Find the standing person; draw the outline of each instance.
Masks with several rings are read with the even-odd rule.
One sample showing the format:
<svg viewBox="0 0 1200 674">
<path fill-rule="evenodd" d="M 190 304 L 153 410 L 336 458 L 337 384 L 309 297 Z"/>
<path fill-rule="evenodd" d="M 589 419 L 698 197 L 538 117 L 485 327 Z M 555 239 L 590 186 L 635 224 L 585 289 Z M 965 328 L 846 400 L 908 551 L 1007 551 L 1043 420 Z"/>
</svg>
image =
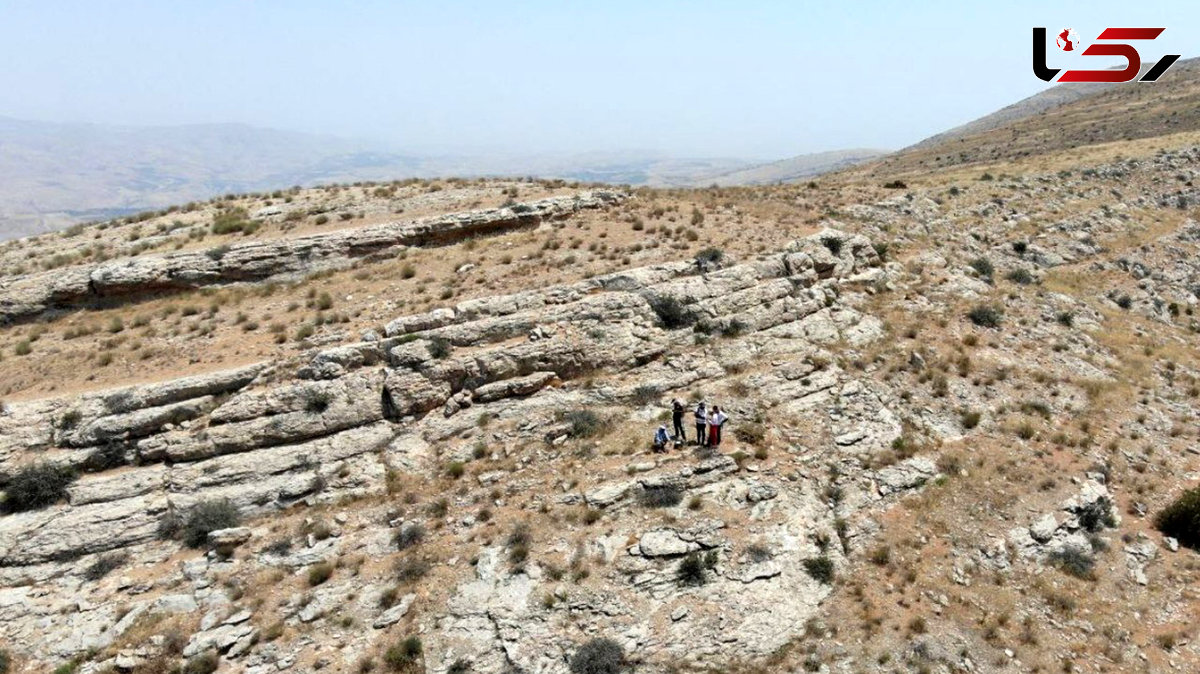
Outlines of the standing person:
<svg viewBox="0 0 1200 674">
<path fill-rule="evenodd" d="M 686 435 L 683 423 L 684 409 L 683 403 L 675 397 L 672 401 L 673 432 L 677 443 L 686 443 Z"/>
<path fill-rule="evenodd" d="M 708 415 L 705 401 L 700 401 L 694 413 L 694 417 L 696 430 L 696 444 L 701 445 L 705 444 L 705 429 Z"/>
<path fill-rule="evenodd" d="M 710 446 L 715 447 L 719 447 L 721 440 L 721 433 L 724 423 L 728 420 L 728 416 L 723 413 L 718 406 L 714 405 L 712 413 L 709 418 L 710 436 Z"/>
</svg>

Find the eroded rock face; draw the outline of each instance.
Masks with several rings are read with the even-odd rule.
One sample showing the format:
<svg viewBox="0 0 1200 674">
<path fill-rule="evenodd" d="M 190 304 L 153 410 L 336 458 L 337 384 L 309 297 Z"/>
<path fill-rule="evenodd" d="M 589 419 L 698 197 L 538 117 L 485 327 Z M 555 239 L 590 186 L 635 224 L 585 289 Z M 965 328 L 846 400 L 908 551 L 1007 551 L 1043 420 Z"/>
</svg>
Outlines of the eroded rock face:
<svg viewBox="0 0 1200 674">
<path fill-rule="evenodd" d="M 619 192 L 600 190 L 563 197 L 555 197 L 499 208 L 438 216 L 412 222 L 389 223 L 340 232 L 273 241 L 243 243 L 207 251 L 143 256 L 17 277 L 0 281 L 0 323 L 27 319 L 51 310 L 75 307 L 100 298 L 130 298 L 229 283 L 256 281 L 343 267 L 355 258 L 408 246 L 444 245 L 475 235 L 534 226 L 543 221 L 565 217 L 583 209 L 596 209 L 622 201 L 626 196 Z"/>
<path fill-rule="evenodd" d="M 490 418 L 509 425 L 524 444 L 564 443 L 571 428 L 557 414 L 567 409 L 623 406 L 653 390 L 665 397 L 698 381 L 716 380 L 754 358 L 771 364 L 750 379 L 759 404 L 817 418 L 846 456 L 871 453 L 900 433 L 887 396 L 819 357 L 821 341 L 874 339 L 872 319 L 838 303 L 838 290 L 880 263 L 874 249 L 865 238 L 827 229 L 780 252 L 724 268 L 702 270 L 693 262 L 658 265 L 514 295 L 478 299 L 389 323 L 385 335 L 321 351 L 296 373 L 268 372 L 267 365 L 96 394 L 15 405 L 0 421 L 0 474 L 7 476 L 35 459 L 68 462 L 82 472 L 63 502 L 40 511 L 0 517 L 0 578 L 48 577 L 65 572 L 62 560 L 117 551 L 174 549 L 156 538 L 161 519 L 185 514 L 202 501 L 227 501 L 245 517 L 386 492 L 391 475 L 423 473 L 472 451 L 457 439 Z M 541 563 L 511 569 L 502 546 L 485 547 L 444 606 L 424 606 L 411 595 L 382 609 L 379 588 L 363 591 L 349 575 L 287 604 L 288 620 L 316 624 L 337 611 L 350 611 L 362 624 L 384 629 L 412 618 L 438 626 L 426 638 L 427 663 L 437 672 L 466 657 L 478 672 L 502 672 L 514 664 L 528 671 L 561 672 L 578 641 L 568 637 L 568 623 L 613 633 L 651 661 L 764 656 L 796 636 L 830 589 L 804 572 L 804 558 L 839 552 L 827 544 L 835 522 L 854 514 L 846 503 L 835 511 L 814 485 L 763 472 L 747 479 L 733 457 L 712 452 L 646 461 L 624 478 L 567 489 L 553 497 L 563 504 L 602 509 L 616 526 L 587 550 L 603 582 L 548 604 L 545 595 L 561 590 Z M 184 654 L 215 650 L 252 667 L 275 667 L 287 659 L 258 644 L 257 624 L 222 607 L 212 580 L 235 564 L 215 554 L 182 565 L 192 602 L 217 601 L 188 642 Z M 211 532 L 215 548 L 272 568 L 303 569 L 353 551 L 385 555 L 394 548 L 387 528 L 308 540 L 302 549 L 274 549 L 254 524 Z M 689 527 L 643 528 L 635 514 L 646 491 L 674 489 L 747 513 L 770 548 L 752 552 L 721 520 L 706 516 Z M 936 474 L 932 462 L 919 457 L 879 471 L 856 488 L 855 504 L 874 509 Z M 679 584 L 679 564 L 690 553 L 706 555 L 705 583 L 692 587 Z M 678 354 L 695 345 L 695 333 L 737 326 L 702 359 Z M 479 484 L 521 489 L 504 470 L 478 476 Z M 676 302 L 686 317 L 682 326 L 660 315 L 663 297 Z M 16 635 L 35 614 L 21 612 L 0 631 Z M 613 381 L 585 388 L 572 381 L 598 373 Z M 546 205 L 542 217 L 587 205 Z M 338 600 L 349 592 L 362 597 L 350 606 Z"/>
</svg>

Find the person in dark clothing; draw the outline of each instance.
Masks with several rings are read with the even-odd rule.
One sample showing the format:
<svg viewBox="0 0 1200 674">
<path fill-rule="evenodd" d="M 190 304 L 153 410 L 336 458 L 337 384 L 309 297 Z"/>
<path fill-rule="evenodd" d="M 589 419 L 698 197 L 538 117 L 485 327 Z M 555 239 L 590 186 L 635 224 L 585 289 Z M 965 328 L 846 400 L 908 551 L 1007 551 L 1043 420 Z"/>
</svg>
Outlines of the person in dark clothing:
<svg viewBox="0 0 1200 674">
<path fill-rule="evenodd" d="M 679 399 L 672 399 L 672 408 L 673 428 L 674 438 L 677 443 L 686 443 L 686 435 L 683 423 L 684 411 L 684 405 Z"/>
<path fill-rule="evenodd" d="M 705 432 L 708 414 L 705 402 L 701 401 L 698 405 L 694 413 L 694 417 L 696 430 L 696 444 L 701 445 L 705 445 Z"/>
</svg>

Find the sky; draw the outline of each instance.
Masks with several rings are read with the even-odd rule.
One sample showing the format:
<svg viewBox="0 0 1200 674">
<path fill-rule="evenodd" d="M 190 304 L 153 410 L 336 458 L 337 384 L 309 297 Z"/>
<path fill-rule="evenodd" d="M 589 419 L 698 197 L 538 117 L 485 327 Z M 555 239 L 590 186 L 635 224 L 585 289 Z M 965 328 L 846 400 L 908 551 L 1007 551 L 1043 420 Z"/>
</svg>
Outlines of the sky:
<svg viewBox="0 0 1200 674">
<path fill-rule="evenodd" d="M 1166 53 L 1200 56 L 1200 2 L 926 2 L 670 1 L 644 0 L 484 2 L 176 0 L 172 1 L 0 2 L 0 115 L 34 120 L 153 125 L 230 122 L 363 139 L 413 151 L 478 151 L 545 154 L 650 150 L 673 156 L 769 159 L 851 147 L 897 149 L 1045 89 L 1030 69 L 1031 27 L 1073 28 L 1085 42 L 1108 26 L 1167 26 L 1161 38 L 1139 46 L 1145 60 Z M 1072 64 L 1051 46 L 1051 66 Z M 1090 57 L 1086 67 L 1106 65 L 1103 58 Z"/>
</svg>

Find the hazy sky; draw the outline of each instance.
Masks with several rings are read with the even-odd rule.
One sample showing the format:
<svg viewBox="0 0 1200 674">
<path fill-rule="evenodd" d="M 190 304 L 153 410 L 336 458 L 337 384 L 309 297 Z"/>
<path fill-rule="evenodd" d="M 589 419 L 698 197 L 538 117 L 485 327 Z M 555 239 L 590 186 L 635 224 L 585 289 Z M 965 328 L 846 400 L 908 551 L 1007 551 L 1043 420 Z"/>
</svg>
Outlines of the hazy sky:
<svg viewBox="0 0 1200 674">
<path fill-rule="evenodd" d="M 1142 48 L 1143 57 L 1200 52 L 1200 3 L 1194 2 L 1008 2 L 777 2 L 635 1 L 339 2 L 218 0 L 139 2 L 0 1 L 0 115 L 41 120 L 102 122 L 132 125 L 231 122 L 383 140 L 411 149 L 482 149 L 540 153 L 654 149 L 681 156 L 779 157 L 845 147 L 897 148 L 994 110 L 1045 87 L 1030 71 L 1031 26 L 1072 27 L 1087 42 L 1106 26 L 1167 26 L 1164 36 Z"/>
</svg>

